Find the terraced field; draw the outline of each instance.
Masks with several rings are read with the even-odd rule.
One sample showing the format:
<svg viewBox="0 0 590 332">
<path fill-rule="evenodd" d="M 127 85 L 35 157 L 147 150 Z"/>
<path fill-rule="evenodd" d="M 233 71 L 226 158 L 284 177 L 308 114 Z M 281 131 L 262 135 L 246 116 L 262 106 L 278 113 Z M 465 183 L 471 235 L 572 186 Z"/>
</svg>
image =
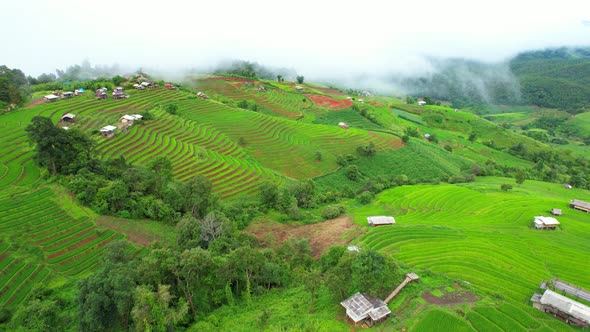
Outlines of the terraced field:
<svg viewBox="0 0 590 332">
<path fill-rule="evenodd" d="M 253 82 L 257 85 L 243 85 L 247 81 L 242 79 L 218 78 L 194 81 L 194 84 L 197 89 L 202 90 L 211 95 L 218 94 L 228 97 L 236 101 L 249 100 L 253 101 L 267 113 L 292 119 L 296 119 L 302 115 L 304 109 L 312 106 L 312 102 L 303 95 L 299 93 L 290 93 L 282 90 L 268 87 L 265 91 L 258 91 L 256 86 L 259 84 L 265 86 L 265 84 L 260 82 Z"/>
<path fill-rule="evenodd" d="M 513 193 L 504 193 L 499 190 L 500 184 L 510 180 L 498 178 L 485 178 L 474 183 L 462 185 L 427 185 L 399 187 L 381 194 L 372 207 L 363 208 L 356 214 L 358 222 L 362 222 L 367 215 L 388 214 L 395 216 L 397 224 L 393 227 L 373 228 L 359 240 L 359 245 L 389 253 L 412 268 L 421 271 L 431 271 L 468 285 L 484 296 L 491 296 L 499 306 L 479 305 L 465 317 L 472 326 L 481 331 L 514 331 L 539 329 L 560 331 L 568 328 L 552 318 L 532 309 L 528 300 L 537 289 L 541 281 L 556 277 L 589 289 L 590 283 L 586 273 L 590 259 L 590 216 L 568 208 L 567 203 L 574 197 L 589 200 L 590 193 L 582 190 L 567 190 L 556 184 L 528 181 L 524 185 L 516 187 Z M 551 208 L 562 208 L 565 214 L 557 219 L 563 224 L 558 231 L 537 231 L 531 227 L 533 215 L 548 215 Z"/>
<path fill-rule="evenodd" d="M 161 89 L 159 90 L 133 91 L 131 98 L 124 100 L 113 100 L 99 101 L 89 96 L 65 100 L 4 114 L 0 123 L 0 186 L 0 307 L 14 307 L 23 301 L 35 285 L 57 276 L 73 277 L 83 275 L 95 268 L 106 245 L 111 241 L 123 238 L 122 234 L 106 229 L 100 229 L 87 217 L 73 217 L 56 203 L 56 196 L 52 191 L 45 187 L 40 170 L 33 162 L 33 156 L 24 128 L 35 115 L 50 116 L 56 123 L 63 113 L 71 112 L 77 115 L 77 126 L 83 129 L 97 129 L 109 123 L 116 123 L 121 115 L 126 112 L 141 111 L 159 102 L 184 97 L 185 93 Z"/>
<path fill-rule="evenodd" d="M 206 100 L 189 99 L 177 103 L 182 116 L 196 122 L 203 122 L 211 125 L 234 141 L 243 141 L 245 150 L 263 166 L 297 179 L 308 178 L 323 174 L 332 171 L 337 168 L 335 161 L 337 154 L 355 153 L 356 147 L 373 142 L 379 151 L 398 149 L 401 145 L 400 139 L 391 135 L 354 129 L 346 130 L 333 126 L 308 124 L 229 107 L 223 104 Z M 323 156 L 323 162 L 314 163 L 315 155 L 319 151 Z"/>
</svg>

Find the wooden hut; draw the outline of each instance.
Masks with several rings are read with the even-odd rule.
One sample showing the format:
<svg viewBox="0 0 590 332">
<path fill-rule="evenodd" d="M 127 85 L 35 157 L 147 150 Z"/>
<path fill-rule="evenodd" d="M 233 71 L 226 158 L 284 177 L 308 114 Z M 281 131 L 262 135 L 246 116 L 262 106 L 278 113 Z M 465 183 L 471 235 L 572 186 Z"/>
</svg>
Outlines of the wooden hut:
<svg viewBox="0 0 590 332">
<path fill-rule="evenodd" d="M 556 318 L 560 319 L 573 326 L 584 328 L 590 326 L 590 307 L 555 292 L 547 288 L 542 296 L 538 293 L 535 293 L 531 298 L 534 307 L 539 310 L 553 315 Z"/>
<path fill-rule="evenodd" d="M 72 98 L 74 96 L 74 92 L 71 91 L 67 91 L 62 93 L 61 97 L 65 99 L 70 98 Z"/>
<path fill-rule="evenodd" d="M 74 122 L 75 115 L 71 113 L 67 113 L 61 117 L 60 121 L 64 122 L 68 122 L 69 123 Z"/>
<path fill-rule="evenodd" d="M 556 219 L 552 217 L 536 216 L 535 215 L 533 223 L 536 229 L 550 229 L 555 230 L 556 226 L 560 224 Z"/>
<path fill-rule="evenodd" d="M 367 217 L 368 225 L 372 226 L 391 225 L 395 224 L 395 220 L 393 217 L 389 216 L 369 216 L 371 217 Z"/>
<path fill-rule="evenodd" d="M 339 121 L 338 126 L 341 128 L 345 129 L 349 129 L 349 125 L 344 122 L 340 122 Z"/>
<path fill-rule="evenodd" d="M 59 96 L 55 95 L 56 94 L 52 94 L 44 96 L 44 98 L 45 100 L 50 102 L 54 102 L 58 100 L 59 100 Z"/>
<path fill-rule="evenodd" d="M 570 207 L 574 209 L 582 211 L 588 213 L 590 213 L 590 203 L 576 199 L 575 199 L 570 202 Z"/>
<path fill-rule="evenodd" d="M 361 323 L 365 323 L 369 326 L 371 326 L 375 323 L 383 320 L 391 314 L 391 310 L 389 309 L 384 301 L 376 297 L 365 294 L 362 294 L 357 292 L 357 293 L 340 303 L 346 310 L 347 318 L 355 324 Z"/>
<path fill-rule="evenodd" d="M 101 135 L 101 136 L 105 137 L 109 137 L 109 138 L 114 136 L 114 133 L 116 129 L 116 127 L 111 125 L 108 125 L 100 129 Z"/>
<path fill-rule="evenodd" d="M 551 211 L 552 214 L 556 216 L 560 216 L 562 215 L 562 211 L 561 209 L 553 208 Z"/>
</svg>

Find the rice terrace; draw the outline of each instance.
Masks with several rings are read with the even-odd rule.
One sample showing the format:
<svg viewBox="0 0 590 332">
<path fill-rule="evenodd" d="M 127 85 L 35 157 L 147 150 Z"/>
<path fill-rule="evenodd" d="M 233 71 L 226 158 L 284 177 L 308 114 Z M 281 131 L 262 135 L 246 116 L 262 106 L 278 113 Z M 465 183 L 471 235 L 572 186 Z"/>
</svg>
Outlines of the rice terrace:
<svg viewBox="0 0 590 332">
<path fill-rule="evenodd" d="M 529 50 L 517 30 L 504 37 L 521 48 L 506 51 L 501 59 L 482 42 L 480 52 L 490 52 L 489 60 L 470 53 L 443 52 L 447 38 L 458 38 L 452 20 L 419 35 L 403 28 L 417 25 L 397 15 L 395 27 L 412 36 L 389 50 L 386 40 L 399 32 L 385 19 L 383 40 L 364 27 L 374 25 L 390 8 L 375 6 L 371 23 L 355 8 L 355 29 L 348 31 L 332 17 L 349 18 L 348 12 L 320 4 L 292 6 L 293 14 L 306 11 L 296 29 L 284 23 L 285 13 L 274 13 L 283 28 L 280 39 L 270 19 L 260 26 L 256 17 L 273 12 L 272 6 L 258 6 L 260 13 L 232 4 L 232 10 L 250 19 L 244 20 L 228 14 L 221 21 L 210 21 L 228 9 L 211 2 L 172 13 L 162 6 L 156 13 L 147 1 L 144 9 L 122 3 L 116 12 L 100 14 L 60 5 L 64 16 L 36 17 L 47 26 L 48 43 L 56 43 L 33 64 L 26 53 L 0 64 L 0 331 L 407 331 L 540 332 L 587 331 L 590 324 L 590 48 L 583 46 Z M 135 32 L 115 49 L 109 43 L 99 46 L 115 55 L 112 66 L 68 63 L 54 25 L 67 32 L 75 58 L 93 36 L 117 36 L 131 26 Z M 324 47 L 313 43 L 330 22 L 330 46 L 357 43 L 354 48 Z M 257 55 L 269 63 L 232 59 Z M 116 19 L 122 31 L 102 22 L 104 18 Z M 425 13 L 419 29 L 428 29 L 431 20 Z M 446 9 L 436 8 L 437 16 L 454 18 Z M 521 23 L 535 28 L 533 18 L 523 17 Z M 182 16 L 188 13 L 202 12 L 198 20 Z M 39 41 L 18 31 L 13 32 L 24 40 Z M 132 10 L 141 21 L 125 16 Z M 537 45 L 558 45 L 562 39 Z M 159 65 L 142 62 L 159 58 Z"/>
</svg>

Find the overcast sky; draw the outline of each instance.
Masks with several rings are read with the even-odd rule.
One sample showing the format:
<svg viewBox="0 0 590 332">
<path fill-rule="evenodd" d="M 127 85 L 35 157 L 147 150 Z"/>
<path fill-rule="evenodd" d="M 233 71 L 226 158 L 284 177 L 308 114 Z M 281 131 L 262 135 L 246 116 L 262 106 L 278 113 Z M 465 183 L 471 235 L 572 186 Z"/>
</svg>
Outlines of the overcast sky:
<svg viewBox="0 0 590 332">
<path fill-rule="evenodd" d="M 0 14 L 0 64 L 22 69 L 26 74 L 36 75 L 80 63 L 86 58 L 93 64 L 116 64 L 130 68 L 146 67 L 166 70 L 213 66 L 222 60 L 240 59 L 294 69 L 310 78 L 328 77 L 344 73 L 372 73 L 385 71 L 428 71 L 422 56 L 463 57 L 488 61 L 500 61 L 522 50 L 567 45 L 590 45 L 590 0 L 507 0 L 485 1 L 468 0 L 344 1 L 303 0 L 184 1 L 172 0 L 71 1 L 67 0 L 7 0 L 2 4 Z"/>
</svg>

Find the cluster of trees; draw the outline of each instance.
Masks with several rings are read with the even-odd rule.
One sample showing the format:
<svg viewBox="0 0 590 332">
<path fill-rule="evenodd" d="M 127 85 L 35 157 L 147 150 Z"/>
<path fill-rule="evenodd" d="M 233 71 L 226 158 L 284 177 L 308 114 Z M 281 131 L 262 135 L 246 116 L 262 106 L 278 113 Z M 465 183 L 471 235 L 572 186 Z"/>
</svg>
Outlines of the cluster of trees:
<svg viewBox="0 0 590 332">
<path fill-rule="evenodd" d="M 92 66 L 88 60 L 85 60 L 80 64 L 73 65 L 68 67 L 64 70 L 56 69 L 56 74 L 52 73 L 44 73 L 35 78 L 30 76 L 27 77 L 30 84 L 39 84 L 48 83 L 56 81 L 83 81 L 94 80 L 100 77 L 110 77 L 119 74 L 121 70 L 118 65 L 106 66 L 99 66 L 101 65 Z"/>
<path fill-rule="evenodd" d="M 8 105 L 13 104 L 18 105 L 24 102 L 29 92 L 29 84 L 27 79 L 22 71 L 18 69 L 11 69 L 4 65 L 0 66 L 0 109 L 5 109 Z"/>
<path fill-rule="evenodd" d="M 263 248 L 254 236 L 237 231 L 231 220 L 222 214 L 213 213 L 199 219 L 186 216 L 176 227 L 177 241 L 170 248 L 154 242 L 144 256 L 134 256 L 135 249 L 126 241 L 116 241 L 109 244 L 102 257 L 101 267 L 93 274 L 81 280 L 78 285 L 77 304 L 73 307 L 58 295 L 43 287 L 35 290 L 29 300 L 13 314 L 7 326 L 14 329 L 23 328 L 41 331 L 60 329 L 77 321 L 81 331 L 103 331 L 108 330 L 167 331 L 192 325 L 198 330 L 215 329 L 211 324 L 203 319 L 213 310 L 221 306 L 249 305 L 253 298 L 275 288 L 302 287 L 309 293 L 309 311 L 314 312 L 315 299 L 322 288 L 327 290 L 336 304 L 357 291 L 384 297 L 399 283 L 401 274 L 398 266 L 392 258 L 368 249 L 357 252 L 348 251 L 345 247 L 333 247 L 317 261 L 313 260 L 307 239 L 290 239 L 273 247 Z"/>
<path fill-rule="evenodd" d="M 94 140 L 76 129 L 64 130 L 54 125 L 48 117 L 36 116 L 26 128 L 29 137 L 35 145 L 35 157 L 39 165 L 46 168 L 52 176 L 60 176 L 60 181 L 76 196 L 77 200 L 102 214 L 118 215 L 122 217 L 145 218 L 175 222 L 185 213 L 197 217 L 202 217 L 215 205 L 216 199 L 212 192 L 212 185 L 206 177 L 198 176 L 187 182 L 182 182 L 172 178 L 172 163 L 165 157 L 157 157 L 146 166 L 128 164 L 123 157 L 114 160 L 102 161 L 96 158 L 94 150 Z"/>
</svg>

